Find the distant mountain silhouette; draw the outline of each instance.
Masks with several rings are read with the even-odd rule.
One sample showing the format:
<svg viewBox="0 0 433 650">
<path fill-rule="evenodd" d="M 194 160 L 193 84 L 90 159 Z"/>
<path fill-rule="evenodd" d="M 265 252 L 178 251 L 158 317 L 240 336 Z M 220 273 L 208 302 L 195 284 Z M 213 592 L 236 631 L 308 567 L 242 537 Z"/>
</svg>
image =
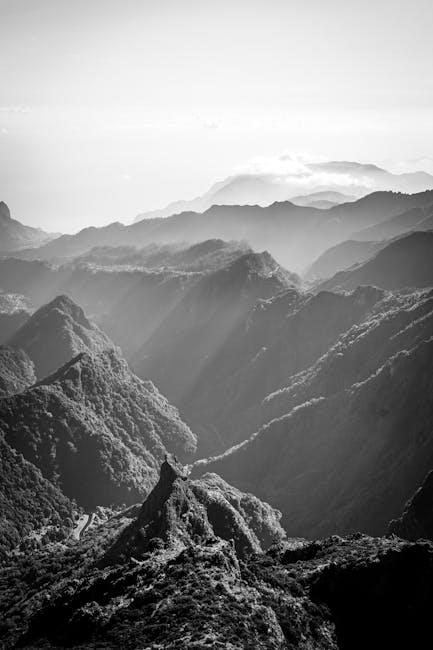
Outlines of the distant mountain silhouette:
<svg viewBox="0 0 433 650">
<path fill-rule="evenodd" d="M 0 201 L 0 254 L 7 252 L 15 251 L 24 248 L 37 246 L 53 238 L 53 235 L 47 233 L 40 229 L 27 226 L 12 218 L 8 206 L 2 201 Z"/>
<path fill-rule="evenodd" d="M 330 248 L 320 255 L 307 270 L 303 276 L 304 280 L 312 282 L 332 277 L 338 272 L 349 268 L 356 264 L 363 263 L 375 255 L 380 250 L 388 244 L 386 240 L 382 242 L 372 241 L 365 241 L 347 240 Z"/>
<path fill-rule="evenodd" d="M 354 201 L 358 198 L 357 196 L 349 195 L 336 191 L 317 191 L 309 194 L 290 197 L 290 201 L 296 205 L 311 207 L 319 207 L 328 208 L 340 204 Z"/>
<path fill-rule="evenodd" d="M 415 207 L 425 207 L 433 204 L 433 190 L 414 194 L 403 194 L 391 192 L 376 192 L 354 202 L 337 205 L 327 210 L 310 207 L 297 206 L 287 201 L 273 204 L 267 207 L 253 206 L 212 206 L 202 213 L 186 212 L 163 219 L 146 219 L 130 226 L 115 224 L 100 228 L 88 228 L 74 235 L 65 235 L 37 249 L 20 253 L 21 257 L 37 259 L 66 260 L 84 254 L 96 246 L 144 246 L 151 242 L 169 244 L 184 242 L 197 243 L 208 239 L 245 240 L 255 250 L 267 249 L 277 260 L 288 268 L 296 271 L 313 262 L 315 258 L 331 246 L 347 239 L 355 232 L 384 221 Z"/>
<path fill-rule="evenodd" d="M 64 295 L 60 295 L 53 300 L 36 311 L 8 341 L 8 345 L 14 348 L 24 350 L 34 362 L 37 378 L 43 378 L 74 357 L 80 352 L 97 352 L 114 346 L 110 340 L 97 326 L 87 319 L 82 309 L 68 297 Z"/>
<path fill-rule="evenodd" d="M 317 200 L 327 200 L 336 203 L 342 202 L 336 195 L 349 195 L 352 201 L 352 196 L 358 198 L 374 191 L 392 191 L 414 193 L 433 188 L 433 176 L 423 171 L 400 174 L 394 174 L 375 165 L 352 162 L 331 161 L 318 163 L 304 163 L 304 171 L 293 175 L 281 173 L 260 173 L 242 174 L 231 176 L 211 187 L 205 194 L 190 201 L 177 201 L 160 210 L 156 210 L 138 215 L 135 220 L 137 222 L 146 218 L 162 218 L 188 211 L 204 212 L 213 205 L 257 205 L 266 206 L 275 202 L 290 201 L 299 205 L 312 205 L 310 200 L 304 201 L 300 193 L 302 186 L 304 194 L 312 195 L 317 194 Z"/>
<path fill-rule="evenodd" d="M 368 240 L 381 240 L 388 239 L 399 236 L 411 231 L 419 231 L 433 229 L 433 204 L 425 207 L 419 207 L 413 208 L 381 223 L 359 231 L 353 234 L 353 239 L 365 241 Z"/>
<path fill-rule="evenodd" d="M 133 503 L 143 498 L 156 482 L 159 465 L 168 450 L 185 459 L 195 451 L 195 437 L 179 417 L 178 413 L 158 391 L 151 382 L 143 382 L 131 373 L 124 359 L 114 349 L 96 354 L 81 353 L 48 378 L 20 394 L 0 400 L 0 429 L 4 430 L 7 442 L 42 471 L 43 476 L 84 507 L 90 508 L 100 504 Z"/>
</svg>

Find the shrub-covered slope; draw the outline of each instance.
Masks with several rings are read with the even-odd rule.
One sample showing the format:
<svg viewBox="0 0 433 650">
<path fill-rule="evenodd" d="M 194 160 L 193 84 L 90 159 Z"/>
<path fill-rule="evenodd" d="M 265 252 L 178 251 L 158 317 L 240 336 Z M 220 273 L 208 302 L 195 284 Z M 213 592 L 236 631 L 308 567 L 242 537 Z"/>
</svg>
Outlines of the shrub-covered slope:
<svg viewBox="0 0 433 650">
<path fill-rule="evenodd" d="M 312 371 L 310 387 L 293 385 L 293 395 L 275 396 L 278 405 L 286 414 L 273 419 L 246 442 L 212 462 L 197 465 L 195 471 L 214 471 L 241 489 L 247 489 L 268 501 L 283 512 L 283 522 L 289 534 L 313 537 L 335 532 L 343 534 L 359 530 L 374 534 L 385 534 L 389 520 L 401 514 L 405 503 L 417 488 L 431 465 L 433 451 L 430 433 L 433 423 L 431 366 L 433 362 L 432 311 L 420 316 L 418 324 L 410 322 L 391 338 L 388 353 L 396 346 L 397 351 L 383 359 L 379 347 L 364 356 L 362 343 L 377 339 L 365 333 L 365 342 L 359 332 L 360 345 L 354 347 L 365 376 L 359 378 L 356 355 L 335 349 L 329 364 L 324 360 L 319 361 L 316 373 L 322 373 L 322 384 Z M 381 335 L 386 336 L 386 327 L 383 323 Z M 403 344 L 410 341 L 412 345 L 405 349 Z"/>
<path fill-rule="evenodd" d="M 40 468 L 44 476 L 60 487 L 67 496 L 76 499 L 83 507 L 91 508 L 99 504 L 122 503 L 134 503 L 148 493 L 156 481 L 159 463 L 168 449 L 183 458 L 195 452 L 196 437 L 180 419 L 178 413 L 157 390 L 151 382 L 144 382 L 130 372 L 126 362 L 115 350 L 94 354 L 82 353 L 43 381 L 22 393 L 0 401 L 0 425 L 5 431 L 6 440 L 30 461 Z"/>
<path fill-rule="evenodd" d="M 47 480 L 43 478 L 41 472 L 6 443 L 3 434 L 0 430 L 0 560 L 5 560 L 6 554 L 32 535 L 41 536 L 50 528 L 56 527 L 61 529 L 65 525 L 68 519 L 71 524 L 73 514 L 73 505 L 69 499 L 62 494 L 60 490 Z"/>
<path fill-rule="evenodd" d="M 415 232 L 393 241 L 379 251 L 374 257 L 355 267 L 338 273 L 328 280 L 319 285 L 319 289 L 331 290 L 340 289 L 353 289 L 362 284 L 371 284 L 386 289 L 399 289 L 407 287 L 417 288 L 433 286 L 433 231 Z"/>
<path fill-rule="evenodd" d="M 14 348 L 24 350 L 34 363 L 37 377 L 42 378 L 51 373 L 81 352 L 95 352 L 114 347 L 112 342 L 95 324 L 88 320 L 81 308 L 65 295 L 61 295 L 39 309 L 26 322 L 8 341 L 8 345 Z"/>
<path fill-rule="evenodd" d="M 428 543 L 413 544 L 396 539 L 376 539 L 357 534 L 348 538 L 332 537 L 319 541 L 287 540 L 274 545 L 265 554 L 239 545 L 240 522 L 246 523 L 249 531 L 257 530 L 264 504 L 254 510 L 258 517 L 244 516 L 250 500 L 212 476 L 197 482 L 182 478 L 172 464 L 166 464 L 159 483 L 137 515 L 131 510 L 101 526 L 89 530 L 78 544 L 69 542 L 36 552 L 30 557 L 18 554 L 0 574 L 0 607 L 3 613 L 0 637 L 4 648 L 81 648 L 172 650 L 212 648 L 239 650 L 249 648 L 268 650 L 360 650 L 369 647 L 394 648 L 423 647 L 430 633 L 430 612 L 433 595 L 433 546 Z M 218 531 L 211 506 L 216 501 L 227 515 Z M 121 532 L 112 545 L 116 529 Z M 225 540 L 231 534 L 235 543 Z"/>
<path fill-rule="evenodd" d="M 0 346 L 0 397 L 2 397 L 20 392 L 32 384 L 36 382 L 33 363 L 24 351 L 11 348 L 4 346 Z"/>
</svg>

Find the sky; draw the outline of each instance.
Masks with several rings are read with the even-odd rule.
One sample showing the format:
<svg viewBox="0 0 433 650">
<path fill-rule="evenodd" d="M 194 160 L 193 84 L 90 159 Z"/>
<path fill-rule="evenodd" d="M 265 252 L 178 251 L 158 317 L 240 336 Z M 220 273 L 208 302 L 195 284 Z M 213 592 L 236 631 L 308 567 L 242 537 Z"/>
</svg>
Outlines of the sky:
<svg viewBox="0 0 433 650">
<path fill-rule="evenodd" d="M 117 221 L 130 222 L 140 212 L 165 206 L 173 200 L 190 199 L 205 192 L 215 182 L 248 167 L 250 161 L 278 159 L 283 152 L 301 152 L 303 156 L 375 162 L 393 170 L 420 169 L 433 172 L 433 41 L 431 34 L 433 3 L 429 0 L 179 0 L 0 0 L 0 199 L 7 202 L 15 219 L 54 232 L 74 232 L 83 227 Z"/>
</svg>

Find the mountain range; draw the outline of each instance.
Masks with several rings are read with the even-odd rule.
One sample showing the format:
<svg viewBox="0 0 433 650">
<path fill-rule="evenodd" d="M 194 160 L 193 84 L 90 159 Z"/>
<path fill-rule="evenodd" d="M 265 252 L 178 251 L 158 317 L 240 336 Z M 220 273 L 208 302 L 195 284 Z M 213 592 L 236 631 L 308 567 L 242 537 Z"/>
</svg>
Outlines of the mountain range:
<svg viewBox="0 0 433 650">
<path fill-rule="evenodd" d="M 162 218 L 189 211 L 204 212 L 213 205 L 257 205 L 266 206 L 275 202 L 290 201 L 298 205 L 309 205 L 315 207 L 332 207 L 323 205 L 313 206 L 318 200 L 337 204 L 353 200 L 375 191 L 389 190 L 399 192 L 414 193 L 433 188 L 433 176 L 423 171 L 399 174 L 394 174 L 376 165 L 345 161 L 329 161 L 327 162 L 305 162 L 300 170 L 274 173 L 250 173 L 231 176 L 213 185 L 205 194 L 190 201 L 177 201 L 162 209 L 140 214 L 136 217 L 135 222 L 150 218 Z"/>
<path fill-rule="evenodd" d="M 312 207 L 298 206 L 288 201 L 274 203 L 268 206 L 213 205 L 204 212 L 185 212 L 165 218 L 145 219 L 129 226 L 118 223 L 103 227 L 85 229 L 74 235 L 64 235 L 35 249 L 18 252 L 17 256 L 29 259 L 43 259 L 58 262 L 69 260 L 87 253 L 96 246 L 145 246 L 150 243 L 169 244 L 188 242 L 192 244 L 211 239 L 247 241 L 254 250 L 266 249 L 282 264 L 291 270 L 298 272 L 310 264 L 329 247 L 347 239 L 354 233 L 392 218 L 414 208 L 427 208 L 433 204 L 433 190 L 412 194 L 405 194 L 386 191 L 374 192 L 356 201 L 337 205 L 325 210 Z"/>
<path fill-rule="evenodd" d="M 231 648 L 344 650 L 427 647 L 433 598 L 433 382 L 433 190 L 419 191 L 429 179 L 422 175 L 393 175 L 373 165 L 304 162 L 298 178 L 245 173 L 217 185 L 209 195 L 210 205 L 164 218 L 160 215 L 132 225 L 113 224 L 3 252 L 0 265 L 0 642 L 2 648 L 150 649 Z M 230 205 L 285 190 L 292 199 L 263 205 Z"/>
</svg>

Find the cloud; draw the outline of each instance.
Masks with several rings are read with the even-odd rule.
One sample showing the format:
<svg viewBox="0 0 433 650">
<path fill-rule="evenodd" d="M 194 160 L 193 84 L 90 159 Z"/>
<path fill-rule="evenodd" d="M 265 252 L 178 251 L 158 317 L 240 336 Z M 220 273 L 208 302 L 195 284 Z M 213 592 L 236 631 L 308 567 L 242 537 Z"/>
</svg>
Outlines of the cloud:
<svg viewBox="0 0 433 650">
<path fill-rule="evenodd" d="M 323 188 L 347 188 L 354 192 L 358 187 L 361 192 L 374 189 L 374 178 L 356 169 L 352 173 L 349 167 L 345 169 L 343 164 L 340 170 L 332 169 L 330 160 L 325 156 L 305 153 L 284 152 L 276 156 L 263 156 L 255 157 L 245 163 L 237 166 L 234 170 L 235 174 L 247 175 L 264 177 L 275 185 L 287 186 L 289 192 L 306 191 Z M 329 162 L 329 169 L 326 168 Z"/>
</svg>

